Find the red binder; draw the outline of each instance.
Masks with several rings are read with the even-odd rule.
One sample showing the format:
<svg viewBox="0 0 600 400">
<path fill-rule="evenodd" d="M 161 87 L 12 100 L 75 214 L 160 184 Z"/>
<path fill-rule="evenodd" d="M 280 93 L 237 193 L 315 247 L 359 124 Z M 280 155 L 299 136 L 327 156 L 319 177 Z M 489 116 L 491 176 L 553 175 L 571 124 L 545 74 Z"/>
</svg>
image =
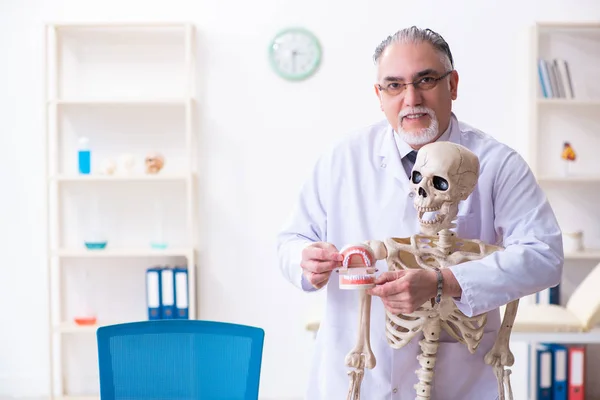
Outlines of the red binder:
<svg viewBox="0 0 600 400">
<path fill-rule="evenodd" d="M 568 400 L 585 400 L 585 376 L 586 372 L 585 363 L 585 346 L 573 346 L 569 347 L 568 354 L 569 359 L 568 366 L 569 373 L 568 386 Z"/>
</svg>

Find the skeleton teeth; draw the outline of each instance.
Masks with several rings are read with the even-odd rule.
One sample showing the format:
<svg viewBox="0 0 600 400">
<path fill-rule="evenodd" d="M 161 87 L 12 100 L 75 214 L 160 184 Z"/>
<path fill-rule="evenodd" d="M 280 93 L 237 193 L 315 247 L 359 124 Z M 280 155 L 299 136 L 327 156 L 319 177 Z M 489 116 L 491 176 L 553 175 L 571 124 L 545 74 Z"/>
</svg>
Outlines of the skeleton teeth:
<svg viewBox="0 0 600 400">
<path fill-rule="evenodd" d="M 437 212 L 433 212 L 429 211 L 425 213 L 424 214 L 421 218 L 422 219 L 429 221 L 433 221 L 437 219 L 438 217 L 438 216 Z"/>
<path fill-rule="evenodd" d="M 357 255 L 361 256 L 362 264 L 369 267 L 375 262 L 373 255 L 365 249 L 358 247 L 352 247 L 348 248 L 345 248 L 340 251 L 344 255 L 344 259 L 342 264 L 344 267 L 348 267 L 353 256 Z"/>
</svg>

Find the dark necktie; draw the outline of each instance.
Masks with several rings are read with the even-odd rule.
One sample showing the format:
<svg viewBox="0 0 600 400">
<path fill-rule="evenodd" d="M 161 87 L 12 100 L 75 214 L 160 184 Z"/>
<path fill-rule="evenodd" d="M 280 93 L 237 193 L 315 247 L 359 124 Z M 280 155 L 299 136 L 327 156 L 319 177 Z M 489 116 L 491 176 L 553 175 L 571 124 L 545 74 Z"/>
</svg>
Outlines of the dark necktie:
<svg viewBox="0 0 600 400">
<path fill-rule="evenodd" d="M 407 169 L 407 173 L 409 180 L 411 177 L 411 171 L 414 165 L 417 155 L 417 151 L 413 150 L 406 155 L 406 157 L 410 163 L 410 164 Z"/>
<path fill-rule="evenodd" d="M 406 156 L 410 162 L 414 165 L 414 164 L 416 160 L 417 155 L 417 151 L 413 150 L 414 151 L 409 152 Z"/>
</svg>

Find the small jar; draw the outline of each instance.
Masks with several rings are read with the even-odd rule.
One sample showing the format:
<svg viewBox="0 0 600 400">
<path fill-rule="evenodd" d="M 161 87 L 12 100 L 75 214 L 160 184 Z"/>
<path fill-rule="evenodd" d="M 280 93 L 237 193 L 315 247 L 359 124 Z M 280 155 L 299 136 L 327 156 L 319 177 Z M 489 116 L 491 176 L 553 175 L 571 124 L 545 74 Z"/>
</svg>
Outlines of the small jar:
<svg viewBox="0 0 600 400">
<path fill-rule="evenodd" d="M 583 231 L 576 231 L 574 232 L 563 232 L 563 244 L 564 252 L 567 253 L 579 252 L 584 250 L 583 239 Z"/>
</svg>

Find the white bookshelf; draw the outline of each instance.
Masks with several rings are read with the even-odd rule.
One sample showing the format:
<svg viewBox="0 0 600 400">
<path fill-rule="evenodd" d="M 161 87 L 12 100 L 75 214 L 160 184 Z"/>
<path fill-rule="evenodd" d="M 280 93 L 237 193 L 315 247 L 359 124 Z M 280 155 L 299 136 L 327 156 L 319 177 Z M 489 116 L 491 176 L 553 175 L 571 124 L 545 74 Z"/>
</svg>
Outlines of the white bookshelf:
<svg viewBox="0 0 600 400">
<path fill-rule="evenodd" d="M 600 74 L 597 66 L 600 59 L 600 23 L 548 22 L 536 24 L 532 29 L 529 69 L 530 93 L 530 133 L 528 161 L 556 214 L 559 224 L 564 232 L 583 231 L 584 250 L 575 252 L 565 249 L 565 261 L 560 296 L 561 305 L 565 305 L 570 295 L 581 280 L 600 260 L 600 232 L 597 228 L 600 218 L 600 211 L 596 207 L 600 199 L 600 167 L 596 153 L 600 147 Z M 596 359 L 600 353 L 600 326 L 589 332 L 563 333 L 539 332 L 534 333 L 514 332 L 510 339 L 532 343 L 560 343 L 568 345 L 587 345 L 587 355 L 586 398 L 600 398 L 600 382 L 591 379 L 597 367 Z M 563 60 L 567 62 L 573 90 L 573 95 L 544 97 L 539 74 L 538 59 L 553 60 Z M 566 169 L 561 156 L 564 141 L 572 145 L 577 157 Z M 561 73 L 559 79 L 567 79 Z M 534 377 L 530 376 L 532 385 Z"/>
<path fill-rule="evenodd" d="M 91 250 L 84 248 L 74 248 L 70 249 L 60 249 L 52 250 L 51 255 L 62 258 L 97 258 L 126 257 L 185 257 L 187 258 L 192 257 L 195 250 L 194 248 L 176 248 L 158 249 L 136 248 L 122 248 L 99 250 Z"/>
<path fill-rule="evenodd" d="M 145 269 L 158 265 L 187 266 L 189 319 L 197 319 L 196 271 L 197 257 L 197 140 L 195 132 L 195 27 L 186 23 L 125 23 L 67 24 L 47 24 L 45 32 L 45 53 L 46 91 L 43 105 L 46 111 L 48 264 L 50 375 L 50 399 L 98 399 L 96 330 L 101 326 L 147 319 Z M 92 157 L 92 169 L 89 175 L 80 174 L 77 167 L 77 139 L 82 136 L 89 138 Z M 164 168 L 157 174 L 146 174 L 143 157 L 152 152 L 160 152 L 165 158 Z M 74 322 L 83 298 L 98 320 L 93 326 L 79 325 Z M 107 248 L 89 250 L 84 244 L 92 228 L 102 231 Z M 117 164 L 114 174 L 106 174 L 101 163 L 109 157 Z M 136 160 L 132 170 L 125 172 L 120 158 L 126 154 Z M 158 239 L 167 243 L 164 248 L 153 248 L 151 243 Z"/>
<path fill-rule="evenodd" d="M 575 344 L 600 344 L 600 328 L 589 332 L 532 332 L 534 333 L 526 332 L 513 332 L 511 335 L 511 341 L 517 341 L 533 343 L 552 343 Z"/>
<path fill-rule="evenodd" d="M 153 176 L 155 175 L 118 175 L 114 176 L 108 175 L 92 175 L 88 176 L 82 175 L 63 175 L 53 176 L 49 178 L 52 181 L 60 183 L 74 183 L 97 182 L 156 182 L 175 181 L 183 182 L 195 179 L 194 175 L 190 173 L 190 174 L 183 173 L 181 174 L 164 174 Z"/>
</svg>

